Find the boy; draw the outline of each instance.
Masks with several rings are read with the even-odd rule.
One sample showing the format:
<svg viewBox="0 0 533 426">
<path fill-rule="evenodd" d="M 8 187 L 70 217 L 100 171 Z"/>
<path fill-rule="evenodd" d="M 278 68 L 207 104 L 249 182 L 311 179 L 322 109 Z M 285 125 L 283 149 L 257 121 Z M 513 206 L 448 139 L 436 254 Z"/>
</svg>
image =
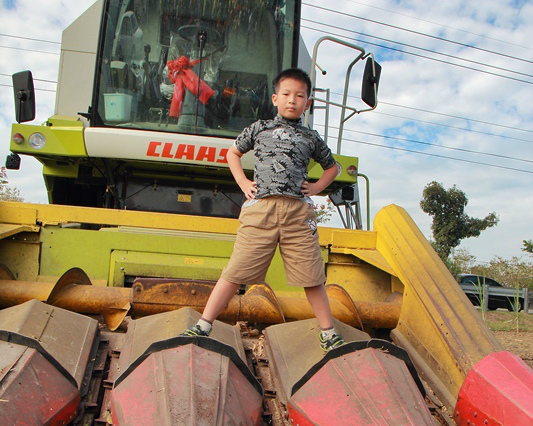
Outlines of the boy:
<svg viewBox="0 0 533 426">
<path fill-rule="evenodd" d="M 310 197 L 319 193 L 333 181 L 338 173 L 338 167 L 328 147 L 316 132 L 301 126 L 301 116 L 311 105 L 311 80 L 304 71 L 295 68 L 283 71 L 274 79 L 275 91 L 271 99 L 279 112 L 273 120 L 259 120 L 243 130 L 227 153 L 228 165 L 237 183 L 248 200 L 242 206 L 239 227 L 233 253 L 227 266 L 223 271 L 209 298 L 200 320 L 184 332 L 184 336 L 209 336 L 213 322 L 235 294 L 241 284 L 251 284 L 264 281 L 266 274 L 278 243 L 284 263 L 289 285 L 304 287 L 306 296 L 313 309 L 321 328 L 319 338 L 322 349 L 328 351 L 345 343 L 341 336 L 336 333 L 325 287 L 326 279 L 318 242 L 316 218 Z M 253 149 L 256 160 L 253 182 L 245 176 L 241 163 L 241 155 Z M 308 163 L 312 157 L 325 169 L 318 182 L 312 183 L 307 182 Z"/>
</svg>

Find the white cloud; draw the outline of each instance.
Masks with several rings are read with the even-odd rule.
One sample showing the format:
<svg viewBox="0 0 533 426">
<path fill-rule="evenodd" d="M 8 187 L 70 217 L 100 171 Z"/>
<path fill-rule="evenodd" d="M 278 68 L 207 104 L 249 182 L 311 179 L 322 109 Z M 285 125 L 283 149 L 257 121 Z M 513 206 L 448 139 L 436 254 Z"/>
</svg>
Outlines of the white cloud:
<svg viewBox="0 0 533 426">
<path fill-rule="evenodd" d="M 371 133 L 386 133 L 410 139 L 453 147 L 459 149 L 529 160 L 529 162 L 508 159 L 354 134 L 347 137 L 364 141 L 466 160 L 483 164 L 469 163 L 353 143 L 345 143 L 345 149 L 360 157 L 360 171 L 371 177 L 372 214 L 382 206 L 391 202 L 405 207 L 427 237 L 431 237 L 430 218 L 420 210 L 418 205 L 424 186 L 435 179 L 447 188 L 455 185 L 465 192 L 470 201 L 466 209 L 468 215 L 481 218 L 494 211 L 501 217 L 497 227 L 484 231 L 479 238 L 465 240 L 462 245 L 469 248 L 483 262 L 496 255 L 508 258 L 515 255 L 521 256 L 522 240 L 531 238 L 533 231 L 531 223 L 533 171 L 531 102 L 527 99 L 531 93 L 531 84 L 525 83 L 418 57 L 389 52 L 362 43 L 363 47 L 375 52 L 383 67 L 379 99 L 384 103 L 375 112 L 353 119 L 346 127 Z M 531 63 L 508 58 L 512 56 L 532 61 L 533 51 L 529 46 L 533 31 L 524 16 L 531 16 L 531 4 L 526 2 L 517 8 L 517 2 L 491 1 L 487 2 L 461 1 L 433 2 L 417 1 L 372 2 L 362 1 L 342 2 L 350 8 L 338 7 L 343 12 L 388 23 L 388 27 L 372 23 L 331 14 L 320 20 L 361 32 L 480 63 L 470 63 L 407 48 L 414 53 L 533 83 L 532 77 L 504 71 L 508 69 L 532 75 Z M 399 30 L 392 27 L 405 27 L 413 31 L 426 33 L 479 47 L 478 50 Z M 492 167 L 488 164 L 524 170 L 528 173 Z M 390 104 L 410 106 L 419 110 L 401 109 Z M 329 54 L 330 62 L 339 54 L 335 51 Z M 311 3 L 326 7 L 322 1 L 316 0 Z M 426 113 L 422 110 L 438 112 L 447 116 Z M 484 62 L 504 70 L 485 67 Z M 465 117 L 475 122 L 449 116 Z M 481 49 L 497 52 L 492 54 Z"/>
</svg>

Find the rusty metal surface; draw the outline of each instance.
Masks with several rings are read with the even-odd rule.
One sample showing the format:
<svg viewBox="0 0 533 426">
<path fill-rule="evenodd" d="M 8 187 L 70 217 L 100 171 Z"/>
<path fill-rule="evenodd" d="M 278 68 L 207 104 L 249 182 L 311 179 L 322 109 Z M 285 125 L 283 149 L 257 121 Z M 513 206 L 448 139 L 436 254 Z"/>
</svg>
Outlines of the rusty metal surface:
<svg viewBox="0 0 533 426">
<path fill-rule="evenodd" d="M 0 308 L 15 306 L 35 299 L 60 308 L 79 313 L 90 314 L 102 314 L 110 330 L 115 330 L 122 322 L 130 309 L 131 289 L 123 288 L 98 287 L 77 282 L 77 280 L 70 281 L 72 275 L 67 272 L 68 282 L 63 275 L 55 285 L 53 283 L 0 280 Z"/>
<path fill-rule="evenodd" d="M 0 264 L 0 280 L 15 280 L 15 277 L 8 267 L 2 264 Z"/>
<path fill-rule="evenodd" d="M 140 278 L 133 283 L 133 315 L 143 316 L 167 311 L 183 307 L 191 307 L 199 312 L 203 310 L 215 283 L 209 281 L 193 280 L 160 279 Z M 233 322 L 242 321 L 269 323 L 277 323 L 284 322 L 284 317 L 273 290 L 266 284 L 257 284 L 251 286 L 244 295 L 235 295 L 224 310 L 219 315 L 220 320 Z"/>
<path fill-rule="evenodd" d="M 54 285 L 53 283 L 47 283 L 7 280 L 0 280 L 0 309 L 11 307 L 27 302 L 34 299 L 45 302 Z"/>
<path fill-rule="evenodd" d="M 146 278 L 139 278 L 134 281 L 132 288 L 132 301 L 136 315 L 142 316 L 160 313 L 175 309 L 176 305 L 187 306 L 199 311 L 203 310 L 203 308 L 214 286 L 214 282 L 191 280 L 181 280 Z"/>
<path fill-rule="evenodd" d="M 127 288 L 101 287 L 85 285 L 72 284 L 63 288 L 61 292 L 55 296 L 51 303 L 55 306 L 75 312 L 87 314 L 101 314 L 104 318 L 110 330 L 115 330 L 122 323 L 124 319 L 130 312 L 131 306 L 129 301 L 131 296 L 131 290 Z"/>
<path fill-rule="evenodd" d="M 353 300 L 343 287 L 336 284 L 330 284 L 325 286 L 328 297 L 330 303 L 335 302 L 339 303 L 349 314 L 349 321 L 345 321 L 338 316 L 333 315 L 340 321 L 358 328 L 362 330 L 363 328 L 363 324 L 357 309 Z"/>
<path fill-rule="evenodd" d="M 9 374 L 13 367 L 18 361 L 24 353 L 28 348 L 25 346 L 12 343 L 4 342 L 0 341 L 0 383 L 2 383 L 5 377 Z"/>
<path fill-rule="evenodd" d="M 73 268 L 65 273 L 56 284 L 36 282 L 16 281 L 10 279 L 0 280 L 0 308 L 17 305 L 32 299 L 47 301 L 48 304 L 75 312 L 89 314 L 102 314 L 110 330 L 115 330 L 123 321 L 127 315 L 137 318 L 178 309 L 184 307 L 191 307 L 201 313 L 215 283 L 195 280 L 155 279 L 144 278 L 135 280 L 132 288 L 93 286 L 83 271 L 78 268 Z M 285 318 L 295 320 L 314 318 L 314 313 L 305 297 L 289 296 L 277 296 L 267 284 L 251 285 L 244 295 L 235 295 L 220 315 L 218 319 L 229 322 L 246 321 L 267 324 L 275 324 L 285 322 Z M 333 316 L 340 321 L 355 327 L 384 328 L 393 329 L 399 320 L 401 303 L 385 303 L 353 301 L 346 291 L 338 285 L 327 285 L 327 289 Z"/>
<path fill-rule="evenodd" d="M 239 299 L 239 316 L 241 321 L 256 322 L 262 322 L 268 324 L 275 324 L 285 322 L 285 317 L 278 299 L 273 291 L 268 284 L 254 284 Z M 236 298 L 234 297 L 227 308 L 231 308 L 233 302 Z"/>
<path fill-rule="evenodd" d="M 164 341 L 178 336 L 190 326 L 193 325 L 200 319 L 201 315 L 192 308 L 183 308 L 177 310 L 150 316 L 131 321 L 128 325 L 125 342 L 121 354 L 119 367 L 121 371 L 126 371 L 130 365 L 138 358 L 145 353 L 149 346 L 157 342 Z M 223 343 L 235 349 L 240 358 L 244 361 L 245 355 L 239 329 L 219 321 L 215 321 L 213 327 L 210 337 Z"/>
<path fill-rule="evenodd" d="M 102 373 L 102 388 L 103 395 L 101 398 L 101 404 L 98 408 L 99 417 L 95 421 L 95 426 L 112 424 L 111 407 L 111 395 L 113 384 L 120 373 L 118 365 L 121 350 L 124 345 L 125 333 L 102 331 L 101 335 L 102 335 L 101 341 L 102 347 L 106 352 L 106 367 Z"/>
<path fill-rule="evenodd" d="M 8 308 L 0 311 L 0 340 L 20 343 L 37 349 L 52 363 L 57 362 L 57 368 L 65 370 L 75 381 L 79 389 L 82 385 L 85 371 L 94 347 L 98 326 L 97 321 L 90 318 L 45 304 L 36 300 L 32 300 L 23 304 Z"/>
<path fill-rule="evenodd" d="M 254 284 L 242 295 L 235 295 L 219 316 L 220 320 L 231 322 L 243 321 L 276 324 L 285 322 L 285 319 L 298 320 L 314 318 L 314 313 L 306 298 L 294 296 L 277 296 L 267 284 Z M 163 312 L 185 306 L 191 307 L 200 312 L 202 311 L 212 290 L 214 283 L 196 280 L 169 280 L 140 278 L 136 280 L 133 285 L 132 310 L 132 316 L 143 316 Z M 394 328 L 397 324 L 401 307 L 401 303 L 378 303 L 354 301 L 342 287 L 332 284 L 326 286 L 329 298 L 333 316 L 340 321 L 353 326 L 362 328 L 362 324 L 374 328 Z"/>
<path fill-rule="evenodd" d="M 187 425 L 194 426 L 204 425 L 223 426 L 259 425 L 262 409 L 262 397 L 228 358 L 191 344 L 161 351 L 151 355 L 112 391 L 112 412 L 114 425 L 141 426 Z"/>
<path fill-rule="evenodd" d="M 89 314 L 99 314 L 103 315 L 107 325 L 111 330 L 115 330 L 123 321 L 130 309 L 130 290 L 122 288 L 111 288 L 93 287 L 91 281 L 84 271 L 79 268 L 71 268 L 61 276 L 54 286 L 48 297 L 46 302 L 51 305 L 61 307 L 68 310 Z"/>
<path fill-rule="evenodd" d="M 2 373 L 0 380 L 0 425 L 54 425 L 69 424 L 77 412 L 80 399 L 80 391 L 71 383 L 35 349 L 7 342 L 0 342 L 0 366 Z"/>
<path fill-rule="evenodd" d="M 54 300 L 58 297 L 64 288 L 74 284 L 83 285 L 92 285 L 91 281 L 87 275 L 82 269 L 78 268 L 71 268 L 62 275 L 56 283 L 51 293 L 49 294 L 47 303 L 54 304 Z"/>
<path fill-rule="evenodd" d="M 367 328 L 373 328 L 394 329 L 398 323 L 402 306 L 400 303 L 377 302 L 362 302 L 356 301 L 354 302 L 365 329 Z"/>
<path fill-rule="evenodd" d="M 354 307 L 357 312 L 357 316 L 355 316 L 351 308 L 346 306 L 345 302 L 337 299 L 335 295 L 330 295 L 329 299 L 332 315 L 338 320 L 354 327 L 361 327 L 361 322 L 364 328 L 378 328 L 393 329 L 397 324 L 401 308 L 401 304 L 397 303 L 373 302 L 352 301 Z M 287 321 L 293 321 L 314 318 L 315 315 L 310 305 L 304 297 L 279 296 L 278 300 Z"/>
<path fill-rule="evenodd" d="M 309 369 L 323 358 L 324 354 L 319 344 L 319 334 L 320 328 L 316 319 L 311 319 L 271 326 L 265 330 L 266 342 L 266 350 L 270 361 L 270 365 L 278 391 L 278 395 L 282 403 L 286 404 L 291 395 L 292 387 L 307 373 Z M 347 342 L 363 340 L 369 340 L 370 336 L 366 333 L 335 320 L 335 328 Z"/>
<path fill-rule="evenodd" d="M 357 351 L 348 353 L 330 360 L 315 373 L 290 399 L 288 403 L 289 420 L 292 424 L 329 426 L 346 425 L 389 426 L 406 425 L 422 425 L 427 426 L 436 425 L 417 386 L 403 361 L 389 354 L 374 348 L 367 348 Z"/>
</svg>

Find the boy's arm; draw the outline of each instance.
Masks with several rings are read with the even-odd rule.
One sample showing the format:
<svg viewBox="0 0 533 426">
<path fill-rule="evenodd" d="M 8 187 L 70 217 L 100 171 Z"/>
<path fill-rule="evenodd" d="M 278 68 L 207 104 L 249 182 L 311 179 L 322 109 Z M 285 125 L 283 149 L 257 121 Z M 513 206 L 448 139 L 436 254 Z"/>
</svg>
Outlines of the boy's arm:
<svg viewBox="0 0 533 426">
<path fill-rule="evenodd" d="M 233 144 L 228 151 L 226 158 L 231 172 L 235 180 L 248 200 L 255 198 L 255 194 L 257 191 L 255 182 L 248 179 L 244 173 L 242 166 L 241 159 L 243 155 Z"/>
<path fill-rule="evenodd" d="M 327 186 L 333 182 L 336 177 L 338 173 L 338 166 L 336 162 L 331 168 L 325 169 L 322 175 L 319 180 L 313 183 L 309 183 L 308 181 L 304 181 L 301 187 L 304 196 L 313 196 L 318 194 L 324 190 Z"/>
</svg>

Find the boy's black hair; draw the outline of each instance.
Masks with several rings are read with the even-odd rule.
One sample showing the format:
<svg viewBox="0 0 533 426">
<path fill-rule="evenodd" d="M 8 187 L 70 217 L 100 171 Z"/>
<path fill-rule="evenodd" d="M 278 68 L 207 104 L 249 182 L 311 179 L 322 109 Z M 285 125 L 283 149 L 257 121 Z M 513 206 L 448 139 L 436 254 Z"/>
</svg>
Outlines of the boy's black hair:
<svg viewBox="0 0 533 426">
<path fill-rule="evenodd" d="M 274 79 L 273 84 L 275 92 L 277 93 L 279 86 L 280 82 L 285 79 L 290 78 L 301 82 L 307 84 L 307 96 L 310 97 L 311 95 L 312 83 L 310 78 L 308 74 L 304 71 L 298 68 L 291 68 L 285 70 L 278 74 L 278 76 Z"/>
</svg>

